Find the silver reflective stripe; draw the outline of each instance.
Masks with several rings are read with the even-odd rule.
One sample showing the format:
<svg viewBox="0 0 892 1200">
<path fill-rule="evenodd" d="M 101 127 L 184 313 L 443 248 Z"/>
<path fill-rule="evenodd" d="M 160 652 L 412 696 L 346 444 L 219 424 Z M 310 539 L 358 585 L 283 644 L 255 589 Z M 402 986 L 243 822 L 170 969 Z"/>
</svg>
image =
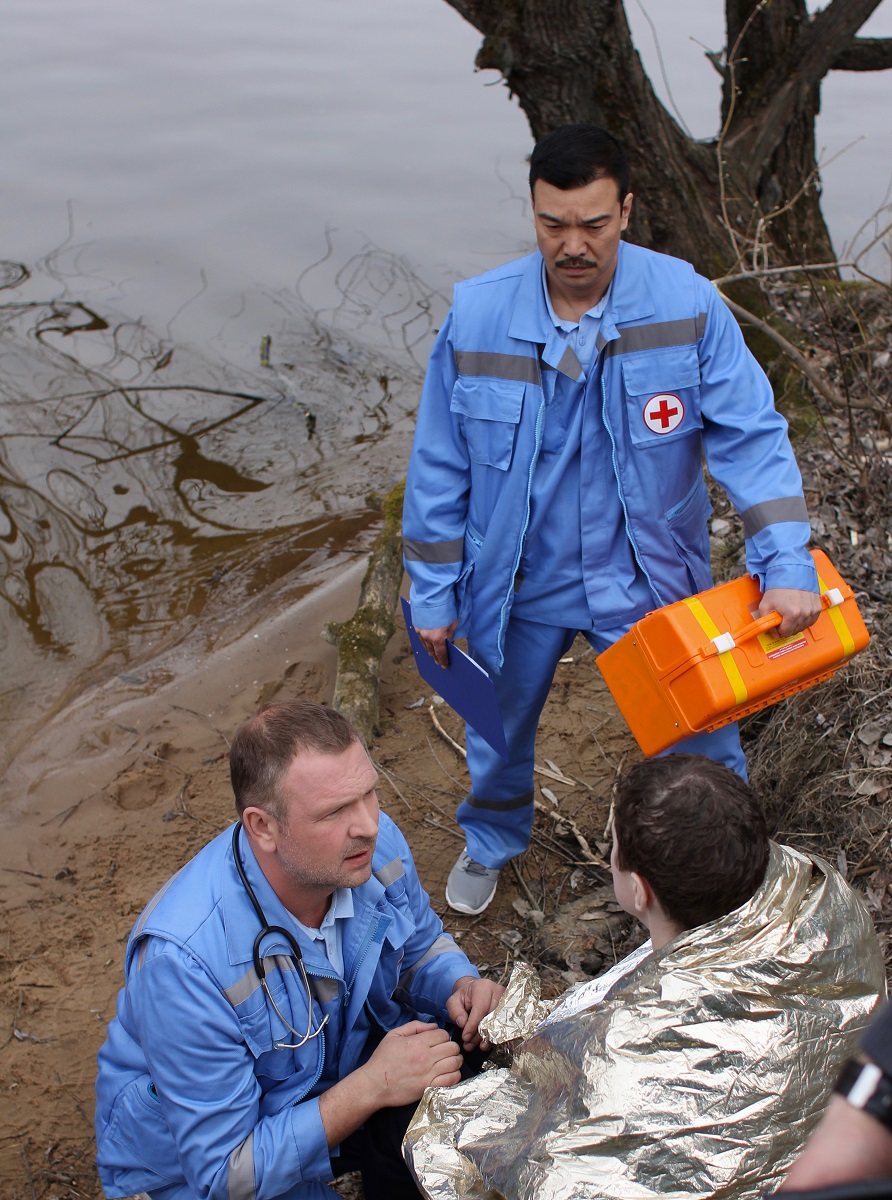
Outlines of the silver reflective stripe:
<svg viewBox="0 0 892 1200">
<path fill-rule="evenodd" d="M 255 1200 L 255 1178 L 253 1154 L 253 1130 L 247 1137 L 231 1154 L 228 1161 L 228 1200 Z"/>
<path fill-rule="evenodd" d="M 144 964 L 147 952 L 149 941 L 148 936 L 142 939 L 137 955 L 136 962 L 137 970 L 141 970 Z"/>
<path fill-rule="evenodd" d="M 461 562 L 463 558 L 463 538 L 442 542 L 425 542 L 409 539 L 404 539 L 403 544 L 405 558 L 410 561 L 417 561 L 438 564 Z"/>
<path fill-rule="evenodd" d="M 315 976 L 309 975 L 310 988 L 314 998 L 320 1004 L 324 1004 L 329 1002 L 337 997 L 339 993 L 339 988 L 338 981 L 332 978 Z"/>
<path fill-rule="evenodd" d="M 261 986 L 260 980 L 252 966 L 239 980 L 225 989 L 224 994 L 231 1004 L 235 1007 L 243 1003 L 253 995 Z M 280 971 L 296 970 L 295 964 L 289 955 L 274 955 L 272 956 L 264 956 L 264 963 L 272 962 Z"/>
<path fill-rule="evenodd" d="M 540 374 L 538 360 L 527 355 L 512 355 L 503 353 L 480 351 L 455 351 L 456 371 L 465 376 L 484 376 L 500 379 L 538 384 L 540 380 Z"/>
<path fill-rule="evenodd" d="M 745 537 L 751 537 L 769 525 L 781 522 L 808 522 L 808 513 L 805 499 L 801 496 L 779 498 L 754 505 L 741 513 Z"/>
<path fill-rule="evenodd" d="M 382 885 L 386 887 L 405 875 L 405 869 L 401 857 L 397 857 L 373 872 L 375 876 Z"/>
<path fill-rule="evenodd" d="M 567 346 L 564 351 L 558 364 L 556 369 L 563 374 L 574 380 L 578 379 L 581 369 L 581 365 L 575 353 L 571 347 Z"/>
<path fill-rule="evenodd" d="M 531 792 L 508 800 L 488 800 L 469 794 L 464 801 L 471 807 L 482 809 L 508 811 L 526 807 L 534 802 L 534 794 Z"/>
<path fill-rule="evenodd" d="M 134 928 L 132 936 L 134 938 L 140 934 L 153 910 L 158 904 L 177 877 L 175 874 L 156 894 L 148 904 L 145 909 Z"/>
<path fill-rule="evenodd" d="M 452 937 L 444 933 L 439 936 L 420 959 L 415 962 L 407 971 L 401 974 L 398 984 L 399 988 L 407 988 L 415 974 L 428 963 L 442 954 L 458 952 L 458 948 Z"/>
<path fill-rule="evenodd" d="M 605 347 L 605 355 L 610 356 L 644 350 L 694 344 L 702 337 L 706 326 L 706 313 L 702 312 L 695 318 L 687 318 L 650 324 L 622 330 L 619 338 L 606 343 L 598 336 L 599 349 Z"/>
</svg>

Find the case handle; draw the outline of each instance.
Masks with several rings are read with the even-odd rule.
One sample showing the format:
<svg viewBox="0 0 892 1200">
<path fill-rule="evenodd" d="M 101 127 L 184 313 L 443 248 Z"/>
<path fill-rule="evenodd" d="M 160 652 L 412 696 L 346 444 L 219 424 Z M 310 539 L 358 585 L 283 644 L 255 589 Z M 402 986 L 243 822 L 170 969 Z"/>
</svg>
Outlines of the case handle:
<svg viewBox="0 0 892 1200">
<path fill-rule="evenodd" d="M 721 634 L 711 640 L 716 653 L 722 653 L 779 625 L 783 619 L 780 613 L 772 611 L 748 622 L 734 631 Z M 820 601 L 823 610 L 838 606 L 844 602 L 845 597 L 839 588 L 831 588 L 821 594 Z"/>
<path fill-rule="evenodd" d="M 748 622 L 736 630 L 723 633 L 709 640 L 706 646 L 700 648 L 665 671 L 662 677 L 667 684 L 672 682 L 692 667 L 709 658 L 733 649 L 738 645 L 778 626 L 782 620 L 782 615 L 775 610 Z M 845 589 L 831 588 L 822 593 L 820 597 L 821 605 L 824 610 L 840 605 L 853 594 L 846 584 Z"/>
</svg>

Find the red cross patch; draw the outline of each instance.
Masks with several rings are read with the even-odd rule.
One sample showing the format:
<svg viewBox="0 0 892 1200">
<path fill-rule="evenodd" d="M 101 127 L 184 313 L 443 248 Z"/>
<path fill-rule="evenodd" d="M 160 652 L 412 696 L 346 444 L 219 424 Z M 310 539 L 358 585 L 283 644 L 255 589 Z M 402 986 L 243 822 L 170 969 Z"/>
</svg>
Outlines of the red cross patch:
<svg viewBox="0 0 892 1200">
<path fill-rule="evenodd" d="M 677 395 L 669 393 L 660 393 L 649 398 L 643 407 L 643 420 L 648 429 L 657 434 L 666 434 L 675 430 L 684 418 L 684 405 Z"/>
</svg>

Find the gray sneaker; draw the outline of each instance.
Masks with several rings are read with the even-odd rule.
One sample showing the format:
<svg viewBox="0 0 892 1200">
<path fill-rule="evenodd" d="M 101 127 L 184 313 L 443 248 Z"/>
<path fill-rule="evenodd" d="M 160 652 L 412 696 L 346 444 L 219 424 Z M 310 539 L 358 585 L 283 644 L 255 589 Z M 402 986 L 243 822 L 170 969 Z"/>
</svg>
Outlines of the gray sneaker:
<svg viewBox="0 0 892 1200">
<path fill-rule="evenodd" d="M 476 915 L 484 911 L 491 902 L 495 894 L 500 872 L 500 868 L 488 868 L 472 860 L 465 849 L 453 867 L 448 878 L 445 892 L 447 904 L 454 910 L 465 915 Z"/>
</svg>

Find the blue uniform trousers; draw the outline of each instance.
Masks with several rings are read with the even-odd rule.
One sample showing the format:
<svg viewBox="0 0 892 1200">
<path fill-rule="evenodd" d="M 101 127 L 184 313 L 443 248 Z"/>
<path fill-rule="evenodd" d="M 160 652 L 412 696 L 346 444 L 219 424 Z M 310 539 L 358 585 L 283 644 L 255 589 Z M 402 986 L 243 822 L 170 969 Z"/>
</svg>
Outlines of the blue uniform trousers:
<svg viewBox="0 0 892 1200">
<path fill-rule="evenodd" d="M 548 694 L 558 660 L 570 649 L 578 631 L 511 617 L 506 633 L 504 665 L 494 680 L 504 725 L 510 760 L 505 762 L 470 726 L 466 727 L 467 762 L 471 779 L 471 792 L 457 809 L 457 821 L 465 833 L 469 857 L 485 866 L 498 868 L 528 848 L 533 821 L 534 751 L 538 722 Z M 747 770 L 736 723 L 710 733 L 702 733 L 680 742 L 664 753 L 680 752 L 700 754 L 725 764 L 747 779 Z M 608 630 L 584 631 L 585 636 L 598 654 L 627 632 L 629 624 Z"/>
</svg>

